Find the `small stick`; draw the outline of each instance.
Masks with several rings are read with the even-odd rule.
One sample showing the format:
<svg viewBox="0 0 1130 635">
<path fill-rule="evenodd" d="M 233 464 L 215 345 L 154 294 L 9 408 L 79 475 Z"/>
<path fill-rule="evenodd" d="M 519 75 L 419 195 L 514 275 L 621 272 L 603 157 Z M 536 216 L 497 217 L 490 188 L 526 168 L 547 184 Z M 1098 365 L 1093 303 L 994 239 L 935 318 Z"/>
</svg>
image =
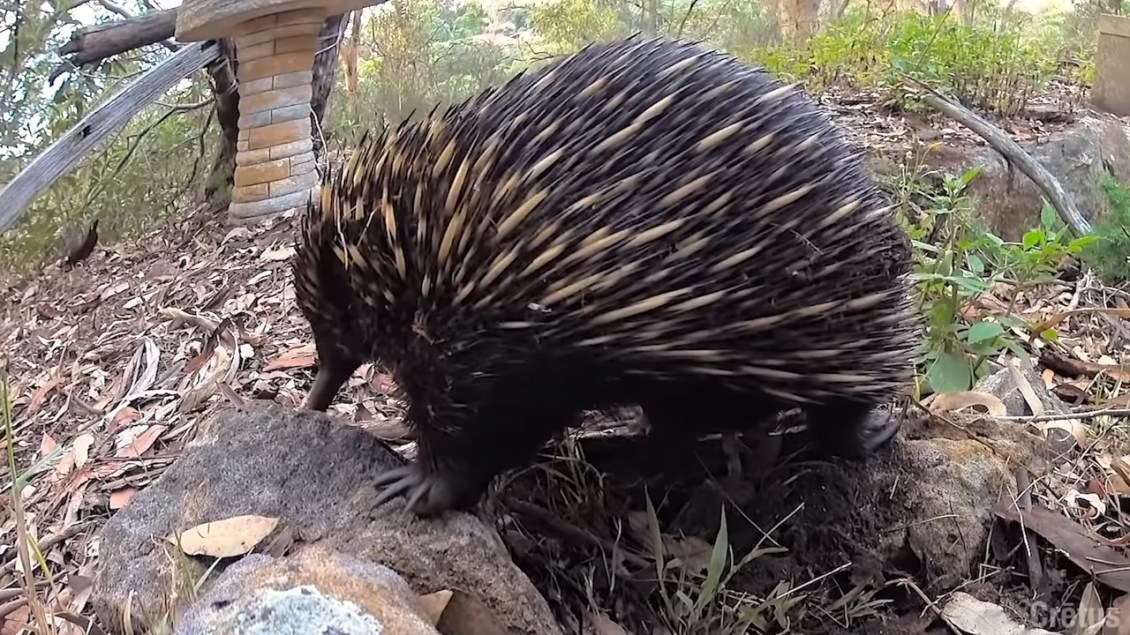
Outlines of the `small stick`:
<svg viewBox="0 0 1130 635">
<path fill-rule="evenodd" d="M 1010 421 L 1036 422 L 1070 420 L 1071 419 L 1093 419 L 1102 416 L 1119 416 L 1121 417 L 1130 416 L 1130 409 L 1124 408 L 1104 408 L 1098 410 L 1074 413 L 1063 413 L 1043 414 L 1035 416 L 1013 416 L 995 417 L 995 419 Z"/>
<path fill-rule="evenodd" d="M 622 548 L 617 547 L 598 537 L 556 517 L 547 510 L 538 506 L 515 499 L 511 497 L 506 497 L 505 502 L 507 506 L 548 526 L 555 531 L 567 538 L 590 544 L 610 552 L 619 551 L 627 561 L 640 568 L 648 568 L 652 566 L 648 561 Z"/>
<path fill-rule="evenodd" d="M 1038 554 L 1036 542 L 1034 536 L 1022 525 L 1021 529 L 1024 543 L 1028 570 L 1032 589 L 1038 592 L 1043 584 L 1043 575 L 1042 567 Z M 1024 467 L 1016 467 L 1014 475 L 1019 493 L 1018 503 L 1021 510 L 1032 510 L 1031 489 L 1027 471 Z"/>
</svg>

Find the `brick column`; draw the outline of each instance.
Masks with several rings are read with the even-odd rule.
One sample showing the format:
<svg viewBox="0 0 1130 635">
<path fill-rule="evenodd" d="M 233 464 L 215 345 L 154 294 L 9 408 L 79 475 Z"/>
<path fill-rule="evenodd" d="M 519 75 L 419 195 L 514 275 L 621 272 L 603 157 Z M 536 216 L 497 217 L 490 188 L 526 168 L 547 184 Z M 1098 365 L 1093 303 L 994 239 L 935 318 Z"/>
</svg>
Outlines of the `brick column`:
<svg viewBox="0 0 1130 635">
<path fill-rule="evenodd" d="M 311 134 L 310 108 L 315 50 L 326 13 L 320 9 L 301 9 L 274 14 L 244 22 L 234 29 L 240 99 L 239 132 L 232 198 L 228 214 L 231 221 L 237 223 L 257 222 L 270 216 L 298 209 L 318 184 Z"/>
</svg>

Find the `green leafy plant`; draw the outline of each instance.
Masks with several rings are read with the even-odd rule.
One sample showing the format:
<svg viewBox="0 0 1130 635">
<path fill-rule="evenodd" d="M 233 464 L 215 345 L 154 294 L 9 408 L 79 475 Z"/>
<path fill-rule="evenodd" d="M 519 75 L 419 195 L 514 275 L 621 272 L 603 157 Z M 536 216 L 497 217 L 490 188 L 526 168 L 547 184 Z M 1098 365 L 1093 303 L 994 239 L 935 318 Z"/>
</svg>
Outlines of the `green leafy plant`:
<svg viewBox="0 0 1130 635">
<path fill-rule="evenodd" d="M 1049 82 L 1057 70 L 1056 53 L 1018 25 L 1000 25 L 962 24 L 948 15 L 924 16 L 910 11 L 879 19 L 863 10 L 850 10 L 840 19 L 830 23 L 799 47 L 788 45 L 759 52 L 755 57 L 766 68 L 788 80 L 804 80 L 811 91 L 818 92 L 840 85 L 858 89 L 878 89 L 887 93 L 893 102 L 910 109 L 919 108 L 915 97 L 903 90 L 905 74 L 954 95 L 965 104 L 1007 116 L 1015 115 L 1024 110 L 1030 97 Z"/>
<path fill-rule="evenodd" d="M 934 393 L 968 390 L 990 370 L 985 362 L 1007 351 L 1022 359 L 1028 357 L 1027 351 L 1008 329 L 1028 326 L 1023 319 L 1013 314 L 1015 301 L 1021 291 L 1051 280 L 1070 258 L 1081 253 L 1094 239 L 1088 236 L 1073 239 L 1048 203 L 1042 210 L 1040 226 L 1025 233 L 1020 243 L 1007 242 L 981 227 L 973 218 L 965 190 L 976 175 L 977 168 L 958 176 L 945 175 L 941 192 L 930 196 L 933 206 L 925 215 L 925 220 L 910 232 L 916 255 L 916 294 L 926 327 L 926 336 L 921 358 L 926 380 Z M 1014 291 L 1005 314 L 970 318 L 966 309 L 999 282 L 1011 283 Z M 1053 328 L 1039 334 L 1049 340 L 1058 337 Z M 927 235 L 936 237 L 935 241 L 923 240 Z"/>
<path fill-rule="evenodd" d="M 1102 222 L 1097 224 L 1092 233 L 1094 240 L 1083 250 L 1082 259 L 1094 268 L 1099 277 L 1109 283 L 1115 284 L 1130 281 L 1130 190 L 1124 187 L 1109 173 L 1104 173 L 1099 182 L 1101 188 L 1109 203 L 1109 214 Z"/>
<path fill-rule="evenodd" d="M 1016 289 L 1009 306 L 1010 315 L 1015 305 L 1015 300 L 1019 293 L 1034 285 L 1050 282 L 1070 257 L 1078 255 L 1097 239 L 1090 235 L 1072 239 L 1068 228 L 1061 223 L 1054 208 L 1045 201 L 1041 214 L 1041 226 L 1025 232 L 1020 243 L 1005 242 L 991 233 L 985 232 L 986 245 L 985 254 L 994 261 L 995 266 L 1013 277 Z"/>
<path fill-rule="evenodd" d="M 1004 329 L 1001 324 L 991 321 L 967 322 L 963 314 L 963 308 L 990 289 L 992 281 L 986 277 L 985 262 L 977 252 L 982 239 L 971 227 L 969 200 L 964 191 L 980 171 L 975 167 L 959 176 L 943 176 L 942 192 L 928 196 L 933 204 L 920 224 L 919 238 L 912 238 L 916 259 L 916 270 L 913 276 L 919 309 L 925 321 L 926 336 L 920 360 L 925 370 L 925 378 L 934 392 L 946 392 L 968 389 L 976 379 L 981 362 L 1003 344 Z M 936 245 L 922 240 L 923 231 L 931 235 L 944 234 Z"/>
</svg>

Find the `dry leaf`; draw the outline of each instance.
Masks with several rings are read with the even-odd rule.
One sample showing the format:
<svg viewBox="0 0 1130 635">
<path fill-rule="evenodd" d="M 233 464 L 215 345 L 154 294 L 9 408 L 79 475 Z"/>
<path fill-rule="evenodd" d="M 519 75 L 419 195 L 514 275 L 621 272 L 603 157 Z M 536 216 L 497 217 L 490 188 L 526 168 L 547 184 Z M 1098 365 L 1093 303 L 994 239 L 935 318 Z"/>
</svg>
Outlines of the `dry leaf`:
<svg viewBox="0 0 1130 635">
<path fill-rule="evenodd" d="M 1106 624 L 1101 635 L 1130 635 L 1130 593 L 1120 597 L 1113 602 L 1107 614 Z"/>
<path fill-rule="evenodd" d="M 260 259 L 266 261 L 284 261 L 289 259 L 295 254 L 295 250 L 291 245 L 273 250 L 266 250 L 260 254 Z"/>
<path fill-rule="evenodd" d="M 593 629 L 594 635 L 628 635 L 627 631 L 620 625 L 615 622 L 602 612 L 596 614 L 588 613 L 589 621 Z"/>
<path fill-rule="evenodd" d="M 19 635 L 25 632 L 24 626 L 28 623 L 28 619 L 30 615 L 30 606 L 26 605 L 19 607 L 3 618 L 2 626 L 0 626 L 0 635 Z"/>
<path fill-rule="evenodd" d="M 442 590 L 427 595 L 421 596 L 419 599 L 428 618 L 433 627 L 437 625 L 443 614 L 444 610 L 453 596 L 452 590 Z"/>
<path fill-rule="evenodd" d="M 25 411 L 24 416 L 29 417 L 33 415 L 40 409 L 49 393 L 59 382 L 58 377 L 52 377 L 34 392 Z"/>
<path fill-rule="evenodd" d="M 1089 582 L 1085 588 L 1078 608 L 1077 617 L 1067 635 L 1098 635 L 1102 628 L 1105 620 L 1105 613 L 1099 596 L 1093 582 Z"/>
<path fill-rule="evenodd" d="M 287 368 L 298 368 L 313 367 L 315 364 L 315 351 L 313 345 L 303 345 L 280 353 L 277 357 L 266 364 L 264 370 L 269 370 Z"/>
<path fill-rule="evenodd" d="M 132 486 L 128 486 L 111 492 L 109 499 L 109 506 L 111 510 L 117 510 L 127 506 L 138 490 Z"/>
<path fill-rule="evenodd" d="M 1028 629 L 1013 620 L 1003 608 L 995 604 L 978 600 L 967 593 L 958 591 L 954 593 L 951 600 L 943 607 L 941 615 L 942 619 L 960 633 L 971 635 L 1057 635 L 1053 632 L 1041 629 Z"/>
<path fill-rule="evenodd" d="M 50 435 L 45 433 L 42 438 L 39 453 L 39 457 L 46 457 L 57 448 L 57 443 Z"/>
<path fill-rule="evenodd" d="M 943 411 L 958 411 L 975 406 L 980 406 L 991 416 L 996 416 L 1000 417 L 1007 416 L 1007 409 L 1001 400 L 993 394 L 977 391 L 961 391 L 963 392 L 945 393 L 937 394 L 929 404 L 929 410 L 935 413 Z"/>
<path fill-rule="evenodd" d="M 88 433 L 84 433 L 75 439 L 74 444 L 74 465 L 81 469 L 87 462 L 89 458 L 89 452 L 95 440 L 92 434 Z"/>
<path fill-rule="evenodd" d="M 126 406 L 117 411 L 107 426 L 110 431 L 115 431 L 131 424 L 141 418 L 142 414 L 138 409 L 128 406 Z"/>
<path fill-rule="evenodd" d="M 55 465 L 56 471 L 61 475 L 65 476 L 71 472 L 75 465 L 75 453 L 73 447 L 66 451 L 60 459 Z"/>
<path fill-rule="evenodd" d="M 1002 519 L 1017 523 L 1022 522 L 1027 529 L 1038 534 L 1050 542 L 1080 568 L 1089 572 L 1098 582 L 1124 592 L 1130 592 L 1130 560 L 1118 550 L 1108 546 L 1094 536 L 1082 525 L 1055 511 L 1040 507 L 1028 509 L 1017 509 L 1010 499 L 1005 498 L 993 505 L 993 513 Z"/>
<path fill-rule="evenodd" d="M 664 536 L 664 551 L 673 558 L 669 566 L 674 567 L 682 566 L 686 570 L 693 574 L 705 572 L 710 565 L 713 549 L 712 545 L 699 537 L 693 536 L 677 539 Z"/>
<path fill-rule="evenodd" d="M 231 557 L 246 554 L 274 530 L 280 520 L 276 517 L 268 517 L 253 515 L 243 515 L 199 525 L 184 531 L 179 536 L 180 545 L 184 553 L 191 555 L 202 555 L 214 557 Z"/>
<path fill-rule="evenodd" d="M 123 458 L 140 458 L 154 444 L 157 439 L 167 428 L 162 425 L 155 425 L 148 428 L 144 433 L 139 436 L 127 447 L 123 448 L 117 452 L 116 456 Z"/>
<path fill-rule="evenodd" d="M 1016 386 L 1033 414 L 1038 416 L 1044 413 L 1044 406 L 1035 393 L 1033 388 L 1027 377 L 1020 368 L 1018 360 L 1010 359 L 1008 366 L 1009 372 Z"/>
<path fill-rule="evenodd" d="M 449 635 L 495 635 L 506 632 L 495 613 L 476 597 L 460 591 L 454 591 L 436 625 L 436 630 Z"/>
<path fill-rule="evenodd" d="M 1079 447 L 1086 447 L 1088 443 L 1087 440 L 1087 428 L 1080 419 L 1064 419 L 1041 422 L 1037 426 L 1045 436 L 1048 436 L 1050 430 L 1057 429 L 1063 430 L 1069 434 L 1075 441 Z"/>
</svg>

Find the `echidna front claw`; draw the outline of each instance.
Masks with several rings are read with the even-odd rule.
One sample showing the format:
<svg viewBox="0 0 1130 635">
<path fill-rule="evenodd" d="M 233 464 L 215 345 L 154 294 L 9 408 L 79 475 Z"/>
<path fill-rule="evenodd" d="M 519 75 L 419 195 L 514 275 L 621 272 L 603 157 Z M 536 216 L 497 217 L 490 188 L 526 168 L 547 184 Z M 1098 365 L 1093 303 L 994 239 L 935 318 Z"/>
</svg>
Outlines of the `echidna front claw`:
<svg viewBox="0 0 1130 635">
<path fill-rule="evenodd" d="M 454 478 L 438 473 L 427 471 L 418 461 L 406 466 L 389 470 L 376 478 L 374 484 L 380 491 L 373 505 L 374 509 L 403 494 L 407 497 L 406 507 L 419 516 L 434 516 L 456 506 L 460 497 L 460 488 L 456 487 Z"/>
</svg>

